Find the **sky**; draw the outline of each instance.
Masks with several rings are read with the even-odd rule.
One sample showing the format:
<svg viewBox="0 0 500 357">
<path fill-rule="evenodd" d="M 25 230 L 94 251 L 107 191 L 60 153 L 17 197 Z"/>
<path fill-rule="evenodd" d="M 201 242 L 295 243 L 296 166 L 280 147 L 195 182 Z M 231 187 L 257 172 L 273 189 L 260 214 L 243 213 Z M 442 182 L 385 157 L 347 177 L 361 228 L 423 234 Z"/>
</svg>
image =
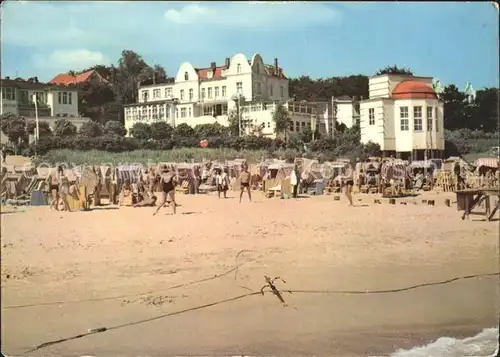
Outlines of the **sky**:
<svg viewBox="0 0 500 357">
<path fill-rule="evenodd" d="M 116 64 L 123 49 L 132 50 L 141 55 L 150 65 L 159 64 L 165 68 L 169 76 L 175 75 L 181 63 L 190 62 L 195 67 L 208 67 L 211 61 L 223 64 L 225 58 L 242 52 L 249 59 L 257 52 L 271 65 L 276 57 L 288 77 L 308 75 L 314 78 L 357 74 L 372 75 L 378 70 L 392 64 L 409 67 L 418 75 L 436 77 L 443 85 L 454 84 L 463 89 L 466 82 L 471 82 L 475 89 L 499 85 L 498 10 L 489 2 L 376 2 L 171 2 L 125 1 L 93 2 L 78 1 L 56 2 L 8 0 L 2 3 L 1 22 L 1 77 L 37 77 L 42 81 L 48 81 L 59 73 L 87 68 L 95 64 Z"/>
</svg>

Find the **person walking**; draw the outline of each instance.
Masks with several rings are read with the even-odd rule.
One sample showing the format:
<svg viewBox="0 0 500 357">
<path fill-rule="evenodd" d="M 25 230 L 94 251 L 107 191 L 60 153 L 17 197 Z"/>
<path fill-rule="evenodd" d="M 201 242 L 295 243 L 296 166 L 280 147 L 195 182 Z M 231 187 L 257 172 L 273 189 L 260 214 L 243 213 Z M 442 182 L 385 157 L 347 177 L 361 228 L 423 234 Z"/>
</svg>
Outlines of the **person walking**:
<svg viewBox="0 0 500 357">
<path fill-rule="evenodd" d="M 240 188 L 241 186 L 240 193 L 240 198 L 239 202 L 241 203 L 243 194 L 245 190 L 248 192 L 249 201 L 251 202 L 250 180 L 250 172 L 249 174 L 247 165 L 242 165 L 242 171 L 240 174 Z"/>
<path fill-rule="evenodd" d="M 175 200 L 175 188 L 177 181 L 176 174 L 170 169 L 165 166 L 163 169 L 163 172 L 161 176 L 159 185 L 162 190 L 163 194 L 160 204 L 157 209 L 153 214 L 153 216 L 157 214 L 160 209 L 165 206 L 168 205 L 172 206 L 174 216 L 176 213 L 176 208 L 177 204 Z"/>
<path fill-rule="evenodd" d="M 354 183 L 353 174 L 353 170 L 352 165 L 348 162 L 347 164 L 346 162 L 344 169 L 344 173 L 341 177 L 342 183 L 342 187 L 344 191 L 344 194 L 347 198 L 349 202 L 349 206 L 353 206 L 352 191 Z"/>
</svg>

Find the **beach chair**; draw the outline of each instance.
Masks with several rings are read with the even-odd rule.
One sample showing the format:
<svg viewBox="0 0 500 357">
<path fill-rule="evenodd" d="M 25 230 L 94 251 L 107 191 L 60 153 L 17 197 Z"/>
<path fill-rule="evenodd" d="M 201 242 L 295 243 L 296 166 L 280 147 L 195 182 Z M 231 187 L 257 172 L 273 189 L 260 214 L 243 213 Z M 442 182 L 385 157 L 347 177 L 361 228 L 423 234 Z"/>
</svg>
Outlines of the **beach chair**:
<svg viewBox="0 0 500 357">
<path fill-rule="evenodd" d="M 189 192 L 189 182 L 188 180 L 184 180 L 181 185 L 176 187 L 175 190 L 177 192 L 183 193 L 184 194 L 188 194 Z"/>
</svg>

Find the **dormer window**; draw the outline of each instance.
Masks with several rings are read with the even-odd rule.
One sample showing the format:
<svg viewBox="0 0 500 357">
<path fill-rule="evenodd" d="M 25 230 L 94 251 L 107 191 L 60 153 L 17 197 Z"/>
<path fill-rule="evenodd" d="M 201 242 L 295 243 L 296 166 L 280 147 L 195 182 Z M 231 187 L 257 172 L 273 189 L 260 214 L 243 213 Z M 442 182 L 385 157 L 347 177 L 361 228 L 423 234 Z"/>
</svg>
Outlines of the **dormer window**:
<svg viewBox="0 0 500 357">
<path fill-rule="evenodd" d="M 189 79 L 189 77 L 188 72 L 185 72 L 184 77 L 187 82 Z"/>
<path fill-rule="evenodd" d="M 148 91 L 143 91 L 142 94 L 143 100 L 146 101 L 148 100 Z"/>
<path fill-rule="evenodd" d="M 241 73 L 241 64 L 237 64 L 237 73 Z"/>
</svg>

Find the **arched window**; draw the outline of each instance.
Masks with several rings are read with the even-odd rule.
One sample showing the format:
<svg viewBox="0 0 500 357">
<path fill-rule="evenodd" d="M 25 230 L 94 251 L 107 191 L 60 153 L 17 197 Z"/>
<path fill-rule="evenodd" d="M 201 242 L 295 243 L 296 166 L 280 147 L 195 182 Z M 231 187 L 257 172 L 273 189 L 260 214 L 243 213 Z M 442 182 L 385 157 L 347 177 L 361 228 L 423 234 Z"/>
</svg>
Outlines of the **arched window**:
<svg viewBox="0 0 500 357">
<path fill-rule="evenodd" d="M 184 76 L 186 81 L 190 79 L 189 78 L 188 72 L 185 72 Z"/>
<path fill-rule="evenodd" d="M 237 73 L 241 73 L 241 64 L 237 64 Z"/>
</svg>

